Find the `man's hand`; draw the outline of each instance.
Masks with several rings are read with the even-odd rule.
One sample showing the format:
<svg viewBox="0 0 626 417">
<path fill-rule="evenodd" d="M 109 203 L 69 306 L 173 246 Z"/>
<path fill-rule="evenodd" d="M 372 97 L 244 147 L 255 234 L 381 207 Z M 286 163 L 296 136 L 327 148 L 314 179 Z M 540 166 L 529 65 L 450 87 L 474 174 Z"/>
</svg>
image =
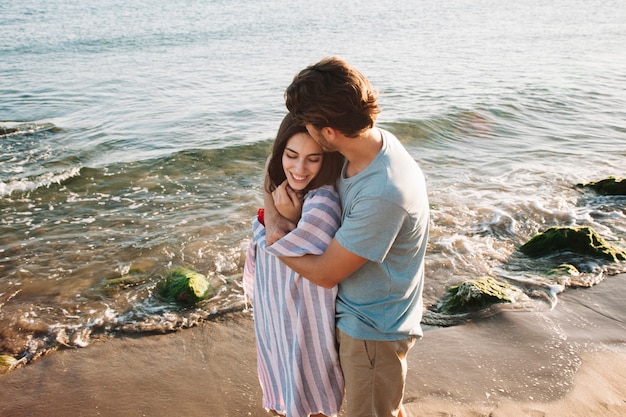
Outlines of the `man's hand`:
<svg viewBox="0 0 626 417">
<path fill-rule="evenodd" d="M 273 201 L 277 211 L 288 220 L 297 224 L 301 216 L 302 208 L 302 202 L 299 193 L 289 187 L 287 180 L 286 180 L 276 188 L 272 193 Z"/>
<path fill-rule="evenodd" d="M 271 245 L 291 231 L 297 226 L 297 225 L 281 216 L 278 217 L 276 223 L 268 222 L 267 213 L 265 218 L 266 224 L 266 241 L 267 245 Z"/>
</svg>

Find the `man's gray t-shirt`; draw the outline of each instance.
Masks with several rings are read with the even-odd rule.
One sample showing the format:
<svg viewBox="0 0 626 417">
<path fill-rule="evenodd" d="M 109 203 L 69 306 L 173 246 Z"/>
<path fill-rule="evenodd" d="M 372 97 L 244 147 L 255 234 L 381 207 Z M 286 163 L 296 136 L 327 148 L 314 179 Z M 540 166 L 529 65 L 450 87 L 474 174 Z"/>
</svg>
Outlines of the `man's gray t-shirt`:
<svg viewBox="0 0 626 417">
<path fill-rule="evenodd" d="M 423 306 L 424 258 L 428 239 L 429 207 L 424 176 L 418 165 L 395 136 L 389 132 L 382 130 L 383 148 L 365 170 L 350 178 L 341 177 L 337 183 L 342 205 L 342 224 L 334 237 L 345 249 L 368 260 L 364 265 L 339 284 L 336 310 L 338 329 L 354 338 L 370 340 L 397 340 L 412 336 L 422 337 L 421 322 Z"/>
</svg>

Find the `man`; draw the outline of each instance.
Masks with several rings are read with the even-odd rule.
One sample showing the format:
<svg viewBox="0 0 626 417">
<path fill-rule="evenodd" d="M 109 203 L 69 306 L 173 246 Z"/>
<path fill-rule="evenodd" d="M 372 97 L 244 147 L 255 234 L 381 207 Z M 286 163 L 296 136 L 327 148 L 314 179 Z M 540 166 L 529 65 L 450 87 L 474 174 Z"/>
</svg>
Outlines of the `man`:
<svg viewBox="0 0 626 417">
<path fill-rule="evenodd" d="M 376 93 L 366 78 L 348 63 L 338 57 L 330 57 L 304 69 L 295 77 L 285 94 L 287 108 L 325 151 L 338 151 L 347 159 L 337 185 L 342 204 L 342 224 L 324 254 L 280 258 L 288 266 L 316 284 L 329 288 L 339 285 L 336 306 L 336 322 L 341 364 L 345 379 L 347 415 L 351 417 L 378 416 L 407 416 L 402 403 L 406 378 L 406 354 L 422 333 L 420 324 L 423 306 L 424 259 L 428 234 L 429 210 L 424 177 L 418 165 L 394 135 L 374 126 L 379 110 Z M 275 201 L 296 200 L 287 187 L 281 186 L 265 198 L 268 245 L 295 226 L 279 216 L 273 206 Z"/>
</svg>

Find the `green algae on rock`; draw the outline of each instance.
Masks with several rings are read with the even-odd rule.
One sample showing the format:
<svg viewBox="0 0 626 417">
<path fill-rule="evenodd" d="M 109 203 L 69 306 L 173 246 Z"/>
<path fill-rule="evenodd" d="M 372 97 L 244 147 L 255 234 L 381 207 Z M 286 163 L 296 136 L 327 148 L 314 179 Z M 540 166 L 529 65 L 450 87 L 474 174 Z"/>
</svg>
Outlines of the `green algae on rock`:
<svg viewBox="0 0 626 417">
<path fill-rule="evenodd" d="M 448 289 L 438 304 L 438 308 L 439 312 L 450 314 L 462 313 L 480 309 L 495 303 L 511 303 L 520 299 L 523 295 L 523 291 L 511 285 L 488 276 L 479 278 L 468 280 L 459 285 L 448 288 Z"/>
<path fill-rule="evenodd" d="M 620 249 L 608 245 L 602 237 L 590 227 L 583 226 L 581 227 L 552 227 L 541 233 L 536 234 L 530 240 L 520 247 L 520 251 L 526 255 L 532 257 L 540 257 L 564 251 L 568 251 L 582 255 L 587 255 L 599 258 L 613 262 L 617 262 L 621 260 L 626 260 L 626 252 Z"/>
<path fill-rule="evenodd" d="M 23 362 L 23 361 L 15 359 L 14 357 L 9 355 L 4 354 L 0 354 L 0 374 L 8 373 L 9 372 L 15 368 L 21 363 Z"/>
<path fill-rule="evenodd" d="M 553 282 L 566 287 L 582 287 L 587 288 L 599 284 L 605 277 L 605 273 L 603 272 L 594 271 L 587 273 L 579 271 L 577 267 L 571 264 L 561 264 L 552 268 L 547 271 L 547 277 Z"/>
<path fill-rule="evenodd" d="M 552 268 L 548 272 L 548 276 L 556 276 L 563 275 L 567 276 L 576 277 L 580 275 L 580 271 L 573 265 L 564 263 Z"/>
<path fill-rule="evenodd" d="M 160 296 L 167 301 L 173 301 L 188 305 L 192 305 L 207 298 L 212 291 L 211 284 L 206 276 L 190 269 L 181 267 L 171 270 L 157 286 L 157 289 Z"/>
<path fill-rule="evenodd" d="M 605 179 L 599 181 L 586 183 L 580 183 L 575 186 L 577 187 L 588 188 L 592 189 L 599 194 L 606 195 L 626 195 L 626 179 L 620 178 L 616 178 L 611 176 Z"/>
</svg>

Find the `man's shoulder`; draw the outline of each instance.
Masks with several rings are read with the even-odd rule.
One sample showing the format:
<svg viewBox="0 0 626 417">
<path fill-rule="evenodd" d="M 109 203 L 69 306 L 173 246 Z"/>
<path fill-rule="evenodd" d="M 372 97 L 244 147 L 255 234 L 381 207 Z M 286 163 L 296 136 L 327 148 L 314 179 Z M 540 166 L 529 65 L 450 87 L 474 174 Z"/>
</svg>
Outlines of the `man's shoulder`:
<svg viewBox="0 0 626 417">
<path fill-rule="evenodd" d="M 396 136 L 392 133 L 384 129 L 380 129 L 383 138 L 384 146 L 383 148 L 384 150 L 383 154 L 390 158 L 402 158 L 405 162 L 409 162 L 413 163 L 417 166 L 417 163 L 410 155 L 406 148 Z"/>
</svg>

